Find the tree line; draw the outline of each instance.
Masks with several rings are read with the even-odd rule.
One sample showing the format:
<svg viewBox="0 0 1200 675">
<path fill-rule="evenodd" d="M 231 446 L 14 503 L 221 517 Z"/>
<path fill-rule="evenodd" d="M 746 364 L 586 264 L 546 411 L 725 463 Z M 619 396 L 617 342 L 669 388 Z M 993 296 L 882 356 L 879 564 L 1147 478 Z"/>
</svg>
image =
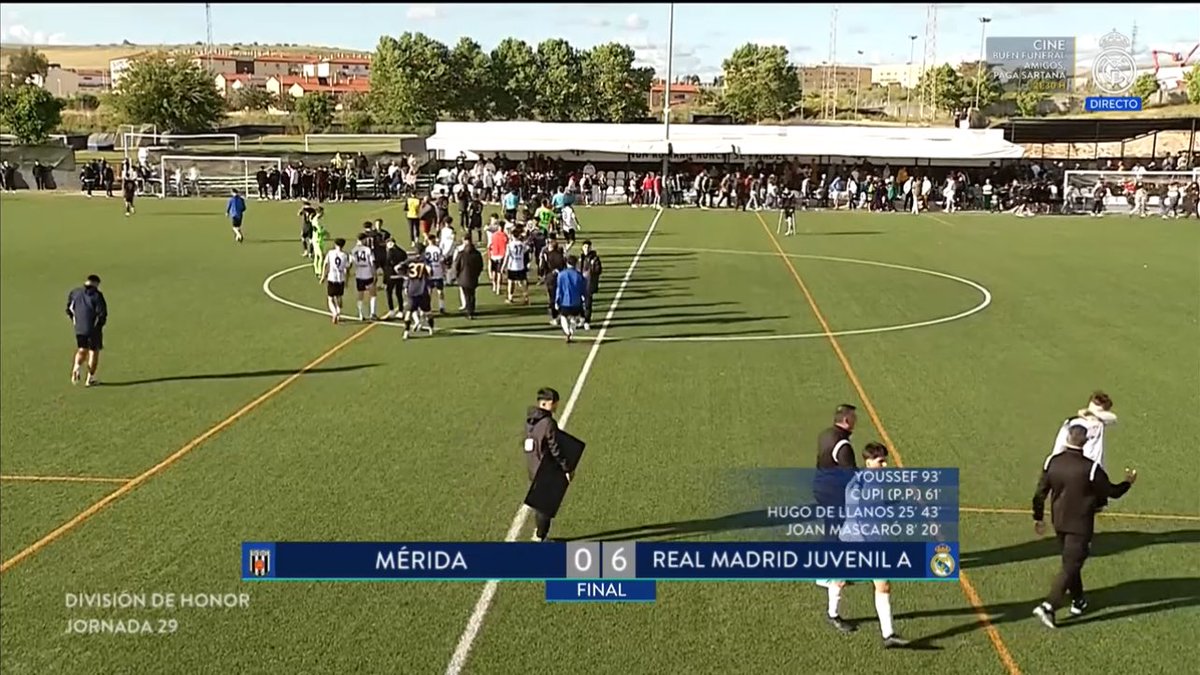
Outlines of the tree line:
<svg viewBox="0 0 1200 675">
<path fill-rule="evenodd" d="M 0 123 L 21 142 L 38 143 L 61 125 L 63 109 L 93 110 L 103 105 L 122 124 L 155 124 L 162 132 L 193 133 L 215 129 L 229 111 L 285 109 L 303 131 L 323 131 L 333 124 L 340 105 L 342 123 L 352 132 L 426 128 L 438 120 L 537 120 L 563 122 L 635 122 L 648 117 L 653 69 L 639 65 L 632 47 L 613 42 L 582 50 L 557 37 L 532 45 L 516 38 L 505 39 L 488 53 L 473 39 L 463 37 L 452 48 L 421 33 L 407 32 L 398 37 L 382 36 L 372 57 L 369 94 L 348 94 L 337 101 L 320 91 L 296 99 L 285 93 L 278 97 L 263 88 L 245 87 L 224 98 L 215 88 L 212 74 L 190 60 L 157 53 L 134 60 L 114 91 L 99 98 L 85 93 L 64 101 L 32 83 L 49 70 L 45 57 L 29 46 L 9 56 L 8 78 L 0 83 Z M 820 97 L 821 91 L 802 91 L 799 73 L 785 47 L 744 44 L 723 61 L 723 74 L 702 90 L 697 104 L 745 123 L 787 119 Z M 1063 86 L 1028 73 L 1009 73 L 1010 83 L 1004 83 L 990 65 L 968 62 L 955 67 L 947 63 L 924 72 L 912 92 L 945 111 L 972 107 L 977 95 L 981 109 L 1010 96 L 1020 116 L 1037 116 L 1040 105 Z M 1154 75 L 1144 74 L 1135 81 L 1132 93 L 1147 101 L 1159 88 Z M 1187 73 L 1188 100 L 1200 104 L 1200 65 Z M 700 86 L 700 77 L 686 76 L 681 80 Z"/>
</svg>

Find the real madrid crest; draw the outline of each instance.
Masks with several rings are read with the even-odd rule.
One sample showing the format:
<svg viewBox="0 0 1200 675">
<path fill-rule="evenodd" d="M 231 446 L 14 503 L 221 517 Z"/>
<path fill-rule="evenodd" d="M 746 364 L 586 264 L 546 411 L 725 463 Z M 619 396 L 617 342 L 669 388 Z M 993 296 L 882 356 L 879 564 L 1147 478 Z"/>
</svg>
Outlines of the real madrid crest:
<svg viewBox="0 0 1200 675">
<path fill-rule="evenodd" d="M 956 568 L 956 562 L 949 545 L 942 544 L 935 547 L 935 554 L 931 557 L 930 564 L 931 571 L 936 577 L 945 578 L 952 576 Z"/>
<path fill-rule="evenodd" d="M 1127 37 L 1114 30 L 1099 40 L 1099 46 L 1101 50 L 1094 60 L 1091 74 L 1093 83 L 1100 92 L 1111 95 L 1123 95 L 1131 89 L 1137 76 L 1137 67 L 1132 52 L 1132 41 Z"/>
</svg>

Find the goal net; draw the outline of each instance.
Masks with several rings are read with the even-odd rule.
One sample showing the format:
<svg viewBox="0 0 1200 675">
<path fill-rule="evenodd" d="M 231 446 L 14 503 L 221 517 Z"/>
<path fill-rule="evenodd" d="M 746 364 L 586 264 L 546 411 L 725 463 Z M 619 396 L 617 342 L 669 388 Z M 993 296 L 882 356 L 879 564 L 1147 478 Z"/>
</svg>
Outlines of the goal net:
<svg viewBox="0 0 1200 675">
<path fill-rule="evenodd" d="M 127 134 L 147 134 L 156 136 L 158 129 L 156 125 L 152 124 L 123 124 L 118 126 L 118 137 L 121 143 L 119 149 L 128 151 L 127 141 L 131 139 Z"/>
<path fill-rule="evenodd" d="M 1200 180 L 1200 168 L 1182 171 L 1127 171 L 1071 170 L 1064 172 L 1063 196 L 1065 206 L 1068 212 L 1081 212 L 1091 210 L 1095 199 L 1094 194 L 1098 183 L 1106 187 L 1104 206 L 1118 208 L 1131 206 L 1139 184 L 1147 190 L 1147 205 L 1152 208 L 1160 208 L 1164 198 L 1174 184 L 1182 196 L 1188 192 L 1188 186 Z"/>
<path fill-rule="evenodd" d="M 403 140 L 419 138 L 417 134 L 305 134 L 305 151 L 322 150 L 332 152 L 349 152 L 388 151 L 397 152 L 401 150 Z"/>
<path fill-rule="evenodd" d="M 257 174 L 260 169 L 269 171 L 272 166 L 278 171 L 282 171 L 282 160 L 278 157 L 162 155 L 159 160 L 159 197 L 190 197 L 228 195 L 233 188 L 248 194 L 257 194 Z"/>
<path fill-rule="evenodd" d="M 125 132 L 123 136 L 123 145 L 126 149 L 148 145 L 161 146 L 182 147 L 186 146 L 191 147 L 211 145 L 224 146 L 232 143 L 232 149 L 238 150 L 240 137 L 236 134 L 229 133 L 205 134 L 160 134 L 152 132 Z"/>
</svg>

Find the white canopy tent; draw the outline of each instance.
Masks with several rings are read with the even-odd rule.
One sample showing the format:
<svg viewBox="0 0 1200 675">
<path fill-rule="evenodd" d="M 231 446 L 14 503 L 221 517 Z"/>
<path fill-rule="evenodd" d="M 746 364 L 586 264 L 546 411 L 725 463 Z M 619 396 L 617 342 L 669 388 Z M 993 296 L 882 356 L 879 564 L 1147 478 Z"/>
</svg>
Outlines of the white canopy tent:
<svg viewBox="0 0 1200 675">
<path fill-rule="evenodd" d="M 814 125 L 808 126 L 706 125 L 672 125 L 670 143 L 663 140 L 663 127 L 653 124 L 608 124 L 516 122 L 438 122 L 436 134 L 425 141 L 428 149 L 440 159 L 450 159 L 464 152 L 473 155 L 496 153 L 533 153 L 599 161 L 654 160 L 669 155 L 676 160 L 711 159 L 823 158 L 830 161 L 867 159 L 875 163 L 900 162 L 975 164 L 1022 158 L 1023 147 L 1005 141 L 1001 129 L 971 130 L 943 128 Z"/>
</svg>

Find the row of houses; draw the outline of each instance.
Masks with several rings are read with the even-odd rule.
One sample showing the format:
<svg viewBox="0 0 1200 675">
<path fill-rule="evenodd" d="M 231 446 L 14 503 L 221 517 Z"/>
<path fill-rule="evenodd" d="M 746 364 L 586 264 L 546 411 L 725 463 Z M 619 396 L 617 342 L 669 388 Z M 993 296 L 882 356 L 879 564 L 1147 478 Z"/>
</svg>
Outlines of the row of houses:
<svg viewBox="0 0 1200 675">
<path fill-rule="evenodd" d="M 260 79 L 265 82 L 267 78 L 301 77 L 335 79 L 365 78 L 369 75 L 371 59 L 367 56 L 319 56 L 299 54 L 258 54 L 211 53 L 192 55 L 188 57 L 192 62 L 213 74 L 226 77 L 242 75 Z M 135 54 L 130 56 L 111 60 L 109 66 L 111 85 L 116 86 L 134 61 L 147 54 Z"/>
</svg>

